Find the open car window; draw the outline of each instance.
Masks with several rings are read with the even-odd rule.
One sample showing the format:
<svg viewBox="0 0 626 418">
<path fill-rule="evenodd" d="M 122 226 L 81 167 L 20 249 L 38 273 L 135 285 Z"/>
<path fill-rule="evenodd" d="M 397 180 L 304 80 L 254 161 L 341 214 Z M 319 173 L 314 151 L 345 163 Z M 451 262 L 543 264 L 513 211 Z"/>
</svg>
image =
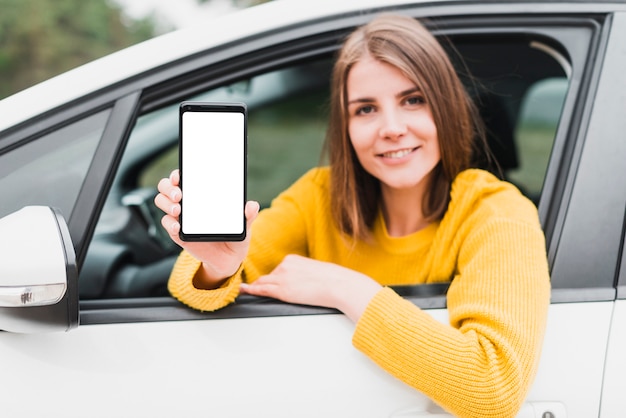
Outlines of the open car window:
<svg viewBox="0 0 626 418">
<path fill-rule="evenodd" d="M 451 53 L 470 94 L 477 103 L 486 126 L 489 143 L 497 164 L 487 167 L 513 183 L 535 203 L 539 203 L 546 171 L 569 82 L 567 62 L 555 48 L 527 37 L 510 35 L 496 39 L 482 36 L 449 38 L 455 48 Z M 153 204 L 157 182 L 178 166 L 178 102 L 140 115 L 131 134 L 117 174 L 81 271 L 80 286 L 82 299 L 165 296 L 167 279 L 180 248 L 173 244 L 160 225 L 161 212 Z M 328 54 L 306 61 L 299 61 L 229 82 L 180 100 L 241 101 L 249 105 L 248 143 L 248 198 L 259 201 L 264 208 L 270 205 L 272 199 L 310 168 L 323 163 L 322 150 L 326 126 L 330 71 L 334 58 Z"/>
<path fill-rule="evenodd" d="M 486 168 L 514 184 L 538 206 L 546 172 L 569 84 L 570 64 L 557 47 L 549 44 L 544 39 L 538 40 L 523 36 L 489 37 L 481 37 L 453 40 L 454 50 L 450 56 L 460 55 L 459 72 L 476 104 L 484 123 L 488 144 L 496 164 L 486 164 L 481 168 Z"/>
</svg>

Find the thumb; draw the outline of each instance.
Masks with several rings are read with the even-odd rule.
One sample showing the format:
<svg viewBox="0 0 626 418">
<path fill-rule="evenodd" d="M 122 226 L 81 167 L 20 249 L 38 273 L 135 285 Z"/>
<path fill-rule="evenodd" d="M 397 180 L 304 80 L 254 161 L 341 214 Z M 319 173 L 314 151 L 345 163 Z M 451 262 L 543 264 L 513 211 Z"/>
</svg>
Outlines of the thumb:
<svg viewBox="0 0 626 418">
<path fill-rule="evenodd" d="M 247 229 L 249 229 L 254 221 L 258 215 L 260 208 L 260 206 L 258 202 L 254 201 L 248 201 L 245 206 L 244 211 L 246 219 Z"/>
</svg>

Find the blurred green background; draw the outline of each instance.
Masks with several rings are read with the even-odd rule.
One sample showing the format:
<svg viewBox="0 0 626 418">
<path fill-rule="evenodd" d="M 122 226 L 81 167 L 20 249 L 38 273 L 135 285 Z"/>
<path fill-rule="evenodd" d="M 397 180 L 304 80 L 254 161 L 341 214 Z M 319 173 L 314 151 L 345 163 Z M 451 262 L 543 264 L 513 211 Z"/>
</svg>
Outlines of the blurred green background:
<svg viewBox="0 0 626 418">
<path fill-rule="evenodd" d="M 0 0 L 0 99 L 75 67 L 131 45 L 174 29 L 175 25 L 160 21 L 152 14 L 139 18 L 130 17 L 124 10 L 121 4 L 141 3 L 141 0 Z M 231 3 L 233 8 L 241 8 L 268 1 L 269 0 L 223 0 Z M 192 0 L 207 7 L 218 0 Z M 168 0 L 175 5 L 179 0 Z"/>
</svg>

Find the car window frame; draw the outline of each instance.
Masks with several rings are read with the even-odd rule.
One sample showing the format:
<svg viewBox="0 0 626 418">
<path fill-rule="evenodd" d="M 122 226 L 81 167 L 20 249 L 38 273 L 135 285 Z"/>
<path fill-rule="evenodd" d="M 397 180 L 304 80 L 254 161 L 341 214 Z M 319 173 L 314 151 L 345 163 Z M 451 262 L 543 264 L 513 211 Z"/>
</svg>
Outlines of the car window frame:
<svg viewBox="0 0 626 418">
<path fill-rule="evenodd" d="M 567 198 L 558 210 L 563 219 L 558 251 L 554 260 L 553 282 L 557 282 L 557 292 L 553 291 L 553 300 L 562 302 L 579 301 L 614 300 L 616 296 L 615 282 L 620 264 L 626 193 L 626 181 L 623 175 L 623 161 L 626 156 L 626 150 L 618 135 L 626 129 L 626 125 L 618 110 L 626 106 L 624 99 L 614 92 L 626 89 L 626 83 L 617 75 L 625 61 L 620 58 L 621 36 L 626 36 L 626 13 L 616 13 L 608 16 L 599 36 L 597 56 L 589 56 L 589 87 L 584 98 L 580 100 L 580 111 L 577 117 L 586 129 L 570 130 L 572 144 L 571 166 L 563 168 Z M 586 279 L 581 283 L 575 282 L 570 277 L 581 277 Z"/>
<path fill-rule="evenodd" d="M 277 33 L 267 35 L 275 43 L 270 47 L 259 49 L 260 37 L 238 45 L 213 51 L 165 69 L 160 82 L 142 91 L 139 101 L 137 115 L 175 102 L 177 98 L 190 95 L 244 75 L 250 75 L 297 60 L 334 52 L 339 38 L 353 27 L 369 19 L 369 15 L 351 16 L 342 20 L 330 20 L 327 29 L 317 36 L 306 36 L 310 28 L 298 28 L 284 34 L 282 40 Z M 171 298 L 155 298 L 81 301 L 81 323 L 85 324 L 169 320 L 201 319 L 336 313 L 336 311 L 323 308 L 297 306 L 260 298 L 242 297 L 241 302 L 212 313 L 202 313 L 190 310 Z M 571 16 L 564 21 L 560 16 L 544 16 L 539 18 L 511 16 L 503 20 L 501 16 L 487 16 L 472 17 L 441 16 L 436 19 L 437 31 L 444 34 L 459 30 L 468 33 L 492 33 L 505 29 L 549 36 L 555 33 L 545 29 L 550 25 L 565 24 L 575 27 L 586 21 L 596 32 L 603 25 L 593 16 Z M 559 188 L 560 174 L 565 173 L 569 177 L 567 170 L 578 163 L 574 160 L 568 168 L 556 163 L 569 148 L 575 148 L 578 140 L 571 132 L 571 121 L 578 110 L 577 99 L 582 92 L 586 92 L 592 83 L 588 74 L 593 68 L 585 66 L 580 78 L 568 93 L 563 111 L 569 113 L 561 119 L 555 140 L 557 151 L 552 153 L 546 177 L 551 176 L 546 182 L 551 187 L 544 192 L 550 195 L 545 204 L 559 215 L 550 218 L 551 211 L 539 208 L 547 222 L 557 223 L 564 215 L 559 209 L 564 187 Z M 406 293 L 405 297 L 424 309 L 445 308 L 445 289 L 439 288 L 434 295 L 424 286 L 414 286 L 413 289 L 425 288 L 423 295 L 418 291 Z M 555 237 L 548 241 L 549 249 L 559 245 Z M 591 53 L 578 51 L 582 60 L 587 60 Z M 593 37 L 590 47 L 597 49 L 598 39 Z M 420 8 L 414 17 L 419 17 L 425 13 Z M 240 54 L 245 55 L 237 59 L 228 59 Z M 604 301 L 604 295 L 595 295 Z M 576 43 L 576 36 L 569 43 Z"/>
</svg>

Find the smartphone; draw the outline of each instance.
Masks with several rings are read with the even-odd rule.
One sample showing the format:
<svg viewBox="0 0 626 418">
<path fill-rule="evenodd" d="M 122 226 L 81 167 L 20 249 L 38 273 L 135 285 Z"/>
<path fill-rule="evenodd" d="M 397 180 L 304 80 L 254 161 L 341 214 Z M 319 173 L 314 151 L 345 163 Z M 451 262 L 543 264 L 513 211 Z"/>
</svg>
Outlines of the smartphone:
<svg viewBox="0 0 626 418">
<path fill-rule="evenodd" d="M 180 185 L 182 192 L 180 223 L 180 238 L 185 241 L 240 241 L 246 238 L 246 224 L 244 210 L 246 199 L 247 143 L 247 106 L 242 103 L 184 102 L 179 105 L 179 153 Z"/>
</svg>

